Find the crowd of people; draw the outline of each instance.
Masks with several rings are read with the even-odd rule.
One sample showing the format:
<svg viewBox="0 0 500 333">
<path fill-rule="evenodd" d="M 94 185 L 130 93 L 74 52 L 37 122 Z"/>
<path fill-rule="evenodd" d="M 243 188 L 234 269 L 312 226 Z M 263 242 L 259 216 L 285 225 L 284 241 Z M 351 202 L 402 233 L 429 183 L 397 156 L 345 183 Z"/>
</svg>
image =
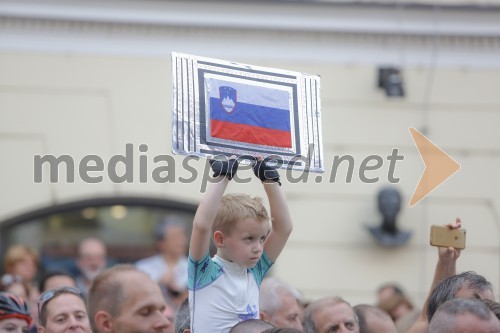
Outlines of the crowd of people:
<svg viewBox="0 0 500 333">
<path fill-rule="evenodd" d="M 381 286 L 377 293 L 377 303 L 352 305 L 340 296 L 329 296 L 307 303 L 298 291 L 278 278 L 266 275 L 281 253 L 293 228 L 292 221 L 282 190 L 278 172 L 261 159 L 256 160 L 253 167 L 256 177 L 262 182 L 271 212 L 266 210 L 261 199 L 244 194 L 224 194 L 228 185 L 238 170 L 238 159 L 211 160 L 214 181 L 210 185 L 195 214 L 190 243 L 187 238 L 184 223 L 171 218 L 161 222 L 155 232 L 158 254 L 131 264 L 119 264 L 107 267 L 106 245 L 97 238 L 83 239 L 79 244 L 76 262 L 80 275 L 74 276 L 62 270 L 52 270 L 37 277 L 39 263 L 37 253 L 25 245 L 12 245 L 4 256 L 4 274 L 1 279 L 0 306 L 0 333 L 15 332 L 61 333 L 65 332 L 102 333 L 262 333 L 339 333 L 343 332 L 366 333 L 489 333 L 500 332 L 500 304 L 496 302 L 492 285 L 482 276 L 474 272 L 456 273 L 456 263 L 461 251 L 453 248 L 438 248 L 437 264 L 431 290 L 422 309 L 416 308 L 398 285 L 392 283 Z M 210 257 L 209 250 L 211 239 L 217 248 L 216 254 Z M 447 228 L 460 228 L 462 222 L 458 219 Z"/>
</svg>

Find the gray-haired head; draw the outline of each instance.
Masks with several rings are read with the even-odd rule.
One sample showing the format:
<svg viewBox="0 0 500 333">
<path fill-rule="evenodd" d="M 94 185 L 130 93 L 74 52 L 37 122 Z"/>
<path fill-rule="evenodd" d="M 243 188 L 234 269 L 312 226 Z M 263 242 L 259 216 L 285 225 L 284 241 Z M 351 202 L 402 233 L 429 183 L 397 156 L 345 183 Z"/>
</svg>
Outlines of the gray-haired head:
<svg viewBox="0 0 500 333">
<path fill-rule="evenodd" d="M 174 329 L 174 333 L 183 333 L 185 329 L 190 329 L 190 320 L 189 301 L 187 297 L 182 304 L 180 306 L 177 311 L 175 318 Z"/>
<path fill-rule="evenodd" d="M 476 332 L 491 333 L 500 332 L 500 323 L 494 315 L 483 302 L 477 299 L 470 299 L 462 298 L 450 300 L 444 303 L 438 308 L 429 325 L 429 333 L 447 333 L 468 332 L 472 329 L 480 329 Z M 467 316 L 472 317 L 475 321 L 468 320 L 465 322 L 468 327 L 467 327 L 457 319 L 461 316 Z"/>
<path fill-rule="evenodd" d="M 300 293 L 296 289 L 285 283 L 277 277 L 269 277 L 264 279 L 261 285 L 260 291 L 259 306 L 260 311 L 263 311 L 267 313 L 271 316 L 283 306 L 282 301 L 282 296 L 285 294 L 289 294 L 293 296 L 298 301 L 300 301 L 301 297 Z"/>
<path fill-rule="evenodd" d="M 323 309 L 328 306 L 335 306 L 342 303 L 347 305 L 352 308 L 350 304 L 341 297 L 327 297 L 313 302 L 307 307 L 305 311 L 303 323 L 303 327 L 304 333 L 317 333 L 316 324 L 314 318 L 315 314 L 319 309 Z M 353 309 L 354 318 L 357 326 L 359 325 L 359 321 Z"/>
<path fill-rule="evenodd" d="M 447 278 L 438 283 L 432 292 L 428 302 L 427 317 L 429 323 L 440 305 L 452 299 L 456 298 L 457 293 L 463 288 L 466 288 L 470 290 L 470 296 L 478 299 L 485 298 L 481 296 L 486 293 L 493 294 L 491 283 L 486 280 L 483 276 L 471 271 L 467 271 Z"/>
</svg>

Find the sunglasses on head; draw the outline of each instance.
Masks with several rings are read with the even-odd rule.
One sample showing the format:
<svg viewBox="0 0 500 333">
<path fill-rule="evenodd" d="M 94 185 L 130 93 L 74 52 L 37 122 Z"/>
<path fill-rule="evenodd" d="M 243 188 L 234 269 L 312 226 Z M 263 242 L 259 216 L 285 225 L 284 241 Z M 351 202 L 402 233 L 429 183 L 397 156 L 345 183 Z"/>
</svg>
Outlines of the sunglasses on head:
<svg viewBox="0 0 500 333">
<path fill-rule="evenodd" d="M 1 284 L 5 287 L 7 287 L 14 283 L 22 283 L 22 277 L 18 275 L 6 274 L 1 277 Z"/>
<path fill-rule="evenodd" d="M 48 302 L 54 298 L 60 295 L 65 294 L 72 294 L 77 296 L 84 300 L 83 294 L 81 290 L 77 288 L 73 287 L 66 286 L 49 290 L 42 293 L 38 300 L 38 315 L 40 324 L 42 324 L 41 320 L 42 318 L 41 314 Z"/>
</svg>

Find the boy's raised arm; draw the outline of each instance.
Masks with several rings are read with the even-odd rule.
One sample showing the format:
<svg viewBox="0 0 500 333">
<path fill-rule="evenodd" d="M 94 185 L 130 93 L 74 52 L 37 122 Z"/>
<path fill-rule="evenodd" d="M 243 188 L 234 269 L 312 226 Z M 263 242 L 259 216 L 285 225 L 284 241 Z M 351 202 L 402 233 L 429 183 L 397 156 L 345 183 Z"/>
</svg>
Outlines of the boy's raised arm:
<svg viewBox="0 0 500 333">
<path fill-rule="evenodd" d="M 238 165 L 236 160 L 232 159 L 228 161 L 210 161 L 212 168 L 214 172 L 215 182 L 209 185 L 206 192 L 197 209 L 193 222 L 193 226 L 189 250 L 189 254 L 191 258 L 197 261 L 202 260 L 209 250 L 211 234 L 211 229 L 215 219 L 221 201 L 229 181 L 235 175 Z"/>
<path fill-rule="evenodd" d="M 264 249 L 267 255 L 272 262 L 275 262 L 283 249 L 292 231 L 293 227 L 292 221 L 284 195 L 280 185 L 277 183 L 263 183 L 269 201 L 272 225 L 271 230 L 265 242 Z"/>
<path fill-rule="evenodd" d="M 271 221 L 272 225 L 271 230 L 264 244 L 264 249 L 267 255 L 272 262 L 275 262 L 283 249 L 292 231 L 293 227 L 292 221 L 281 185 L 278 172 L 274 168 L 267 166 L 265 161 L 259 160 L 254 167 L 254 172 L 258 178 L 259 177 L 262 182 L 267 195 L 270 207 Z"/>
</svg>

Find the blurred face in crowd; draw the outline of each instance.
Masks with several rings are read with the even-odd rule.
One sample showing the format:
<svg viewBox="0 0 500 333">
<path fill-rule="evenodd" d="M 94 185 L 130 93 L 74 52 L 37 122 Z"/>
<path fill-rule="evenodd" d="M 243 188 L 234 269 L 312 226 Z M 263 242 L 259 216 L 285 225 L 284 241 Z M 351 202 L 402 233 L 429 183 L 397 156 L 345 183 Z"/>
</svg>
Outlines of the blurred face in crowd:
<svg viewBox="0 0 500 333">
<path fill-rule="evenodd" d="M 83 300 L 79 296 L 69 293 L 65 293 L 57 296 L 52 299 L 45 305 L 47 310 L 47 317 L 45 327 L 39 326 L 38 333 L 67 333 L 71 332 L 82 333 L 92 333 L 86 307 Z"/>
<path fill-rule="evenodd" d="M 343 303 L 339 303 L 334 305 L 327 305 L 319 309 L 314 313 L 313 318 L 316 327 L 317 333 L 342 333 L 351 332 L 359 333 L 359 327 L 353 309 L 347 304 Z"/>
<path fill-rule="evenodd" d="M 367 326 L 369 327 L 371 333 L 397 333 L 397 331 L 394 323 L 391 318 L 387 315 L 386 316 L 382 316 L 376 315 L 369 313 L 366 317 Z"/>
<path fill-rule="evenodd" d="M 160 249 L 162 253 L 167 253 L 179 257 L 185 255 L 187 249 L 188 241 L 186 235 L 185 230 L 182 226 L 170 225 L 172 226 L 167 226 L 165 232 L 165 236 L 160 245 L 161 249 Z"/>
<path fill-rule="evenodd" d="M 34 279 L 37 272 L 37 268 L 36 263 L 34 259 L 30 254 L 26 254 L 19 260 L 13 265 L 12 269 L 11 274 L 21 276 L 23 281 L 29 282 Z"/>
<path fill-rule="evenodd" d="M 10 319 L 6 319 L 0 320 L 0 333 L 24 333 L 28 332 L 28 324 L 25 320 L 16 318 L 8 318 Z"/>
<path fill-rule="evenodd" d="M 74 279 L 68 276 L 64 275 L 56 275 L 51 277 L 45 281 L 44 291 L 58 288 L 63 287 L 76 287 L 76 285 Z"/>
<path fill-rule="evenodd" d="M 98 274 L 105 269 L 106 265 L 106 249 L 104 244 L 100 240 L 96 239 L 85 239 L 80 245 L 79 250 L 79 254 L 77 263 L 78 267 L 86 279 L 92 282 Z"/>
<path fill-rule="evenodd" d="M 28 294 L 25 286 L 20 282 L 13 282 L 15 283 L 11 283 L 4 291 L 9 292 L 24 299 L 28 299 Z"/>
<path fill-rule="evenodd" d="M 110 319 L 112 328 L 110 332 L 117 333 L 166 333 L 171 324 L 165 313 L 166 305 L 161 292 L 157 284 L 145 276 L 140 272 L 130 271 L 120 277 L 125 295 L 124 300 L 118 315 Z"/>
<path fill-rule="evenodd" d="M 280 292 L 281 303 L 281 307 L 273 313 L 273 314 L 270 318 L 266 318 L 266 320 L 277 327 L 282 328 L 294 328 L 302 330 L 302 325 L 300 316 L 301 312 L 301 309 L 299 304 L 295 297 L 289 292 Z"/>
<path fill-rule="evenodd" d="M 395 307 L 395 308 L 391 310 L 389 314 L 390 314 L 391 318 L 393 318 L 395 322 L 408 312 L 412 310 L 407 303 L 400 303 L 400 304 Z"/>
<path fill-rule="evenodd" d="M 393 288 L 388 286 L 380 290 L 377 295 L 378 299 L 377 301 L 379 304 L 387 301 L 396 294 Z"/>
</svg>

